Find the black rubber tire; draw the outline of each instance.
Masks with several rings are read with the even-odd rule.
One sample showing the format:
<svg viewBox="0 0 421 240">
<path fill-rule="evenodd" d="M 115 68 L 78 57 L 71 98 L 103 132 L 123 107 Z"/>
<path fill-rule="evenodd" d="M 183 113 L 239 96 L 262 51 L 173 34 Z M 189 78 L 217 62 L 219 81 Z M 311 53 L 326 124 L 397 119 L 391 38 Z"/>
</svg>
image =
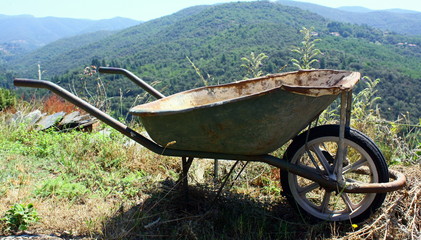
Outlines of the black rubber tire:
<svg viewBox="0 0 421 240">
<path fill-rule="evenodd" d="M 283 194 L 287 199 L 291 206 L 295 208 L 306 221 L 314 222 L 325 221 L 349 221 L 353 223 L 361 222 L 366 219 L 381 206 L 386 196 L 386 193 L 372 193 L 363 195 L 363 199 L 365 206 L 350 213 L 324 213 L 325 210 L 321 210 L 317 208 L 323 209 L 330 206 L 322 203 L 318 206 L 307 199 L 307 192 L 303 194 L 299 192 L 298 188 L 305 188 L 297 185 L 299 185 L 297 176 L 284 170 L 281 170 L 281 183 L 283 190 Z M 345 138 L 349 146 L 357 146 L 370 160 L 371 158 L 369 167 L 371 171 L 375 170 L 377 177 L 376 182 L 389 182 L 389 174 L 386 162 L 381 152 L 375 144 L 366 136 L 362 133 L 354 129 L 347 128 L 345 132 Z M 315 144 L 319 141 L 324 144 L 321 146 L 325 147 L 324 142 L 326 140 L 326 144 L 337 141 L 327 141 L 329 139 L 339 139 L 339 125 L 323 125 L 311 129 L 308 138 L 308 143 L 313 142 Z M 305 161 L 300 159 L 308 152 L 304 152 L 307 135 L 307 131 L 293 139 L 284 155 L 284 158 L 290 162 Z M 329 164 L 335 157 L 325 157 L 331 154 L 324 151 L 321 151 Z M 326 202 L 330 202 L 332 192 L 327 196 L 327 190 L 321 189 L 325 192 Z M 311 191 L 320 191 L 320 186 L 319 188 Z M 344 195 L 336 193 L 339 197 Z M 348 204 L 343 199 L 344 205 Z M 297 153 L 303 155 L 296 156 Z M 373 178 L 373 174 L 369 177 Z M 316 184 L 312 183 L 313 187 Z"/>
</svg>

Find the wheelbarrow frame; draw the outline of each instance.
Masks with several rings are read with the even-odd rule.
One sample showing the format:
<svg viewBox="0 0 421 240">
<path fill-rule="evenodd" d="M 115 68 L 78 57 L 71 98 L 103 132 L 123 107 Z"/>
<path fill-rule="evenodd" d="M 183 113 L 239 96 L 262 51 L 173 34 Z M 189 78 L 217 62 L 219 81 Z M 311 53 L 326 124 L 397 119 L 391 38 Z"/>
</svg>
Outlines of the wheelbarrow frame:
<svg viewBox="0 0 421 240">
<path fill-rule="evenodd" d="M 390 176 L 395 181 L 382 183 L 364 183 L 348 185 L 343 181 L 341 176 L 344 157 L 346 153 L 346 148 L 344 142 L 345 131 L 349 130 L 351 115 L 352 95 L 352 91 L 344 92 L 341 93 L 341 101 L 340 126 L 337 163 L 335 163 L 335 172 L 338 180 L 324 177 L 309 167 L 292 164 L 286 160 L 268 154 L 256 155 L 229 154 L 209 152 L 172 149 L 159 145 L 95 107 L 56 84 L 49 81 L 19 78 L 14 79 L 14 85 L 18 87 L 45 88 L 53 92 L 82 109 L 133 140 L 155 153 L 160 155 L 169 156 L 182 157 L 183 171 L 182 177 L 186 178 L 187 173 L 194 158 L 233 160 L 249 161 L 254 162 L 262 162 L 311 180 L 318 183 L 321 187 L 334 191 L 350 193 L 384 193 L 394 191 L 401 188 L 405 185 L 406 179 L 404 175 L 395 171 L 389 170 Z M 146 91 L 158 99 L 165 97 L 164 95 L 126 69 L 107 67 L 98 68 L 100 73 L 115 74 L 123 74 Z"/>
</svg>

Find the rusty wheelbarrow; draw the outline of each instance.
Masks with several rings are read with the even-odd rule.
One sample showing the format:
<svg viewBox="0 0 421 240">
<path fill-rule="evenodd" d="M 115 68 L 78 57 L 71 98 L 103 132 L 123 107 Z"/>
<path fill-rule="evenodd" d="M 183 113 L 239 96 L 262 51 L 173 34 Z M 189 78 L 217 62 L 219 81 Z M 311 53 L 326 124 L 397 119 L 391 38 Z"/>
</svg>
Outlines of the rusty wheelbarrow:
<svg viewBox="0 0 421 240">
<path fill-rule="evenodd" d="M 99 69 L 100 73 L 123 74 L 159 100 L 131 108 L 130 113 L 139 117 L 152 140 L 147 138 L 59 86 L 49 81 L 26 79 L 14 79 L 15 86 L 19 86 L 49 89 L 157 154 L 182 157 L 183 171 L 182 176 L 186 176 L 193 159 L 200 158 L 263 162 L 280 168 L 283 192 L 292 206 L 302 213 L 316 220 L 339 221 L 362 221 L 378 208 L 384 200 L 387 192 L 394 191 L 404 186 L 406 180 L 404 175 L 395 171 L 389 171 L 383 155 L 373 141 L 357 130 L 350 128 L 352 89 L 360 77 L 360 73 L 334 70 L 309 70 L 277 74 L 221 85 L 199 88 L 175 94 L 167 97 L 127 70 L 119 68 L 104 67 Z M 340 121 L 338 125 L 324 125 L 311 128 L 311 124 L 340 94 L 341 106 Z M 269 154 L 292 139 L 282 159 Z"/>
</svg>

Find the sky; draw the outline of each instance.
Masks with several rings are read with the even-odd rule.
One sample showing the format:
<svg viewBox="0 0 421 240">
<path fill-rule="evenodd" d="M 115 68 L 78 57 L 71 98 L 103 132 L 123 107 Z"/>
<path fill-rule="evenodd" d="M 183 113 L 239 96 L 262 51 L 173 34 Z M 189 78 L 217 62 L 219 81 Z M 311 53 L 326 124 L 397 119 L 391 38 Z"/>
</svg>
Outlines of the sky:
<svg viewBox="0 0 421 240">
<path fill-rule="evenodd" d="M 94 19 L 107 19 L 117 17 L 123 17 L 145 21 L 174 13 L 182 9 L 192 6 L 231 2 L 230 0 L 115 0 L 111 1 L 101 0 L 0 0 L 0 14 L 9 15 L 15 15 L 28 14 L 37 17 L 45 17 L 49 16 L 71 18 Z M 351 6 L 360 6 L 376 10 L 398 8 L 418 11 L 421 12 L 421 0 L 299 0 L 302 2 L 308 2 L 330 7 Z"/>
</svg>

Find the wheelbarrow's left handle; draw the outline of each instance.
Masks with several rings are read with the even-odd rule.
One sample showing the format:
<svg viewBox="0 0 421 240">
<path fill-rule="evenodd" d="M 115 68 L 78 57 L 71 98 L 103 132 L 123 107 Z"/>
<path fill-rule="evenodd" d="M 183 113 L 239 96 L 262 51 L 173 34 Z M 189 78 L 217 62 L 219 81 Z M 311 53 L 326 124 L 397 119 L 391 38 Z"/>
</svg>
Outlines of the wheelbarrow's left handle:
<svg viewBox="0 0 421 240">
<path fill-rule="evenodd" d="M 101 67 L 97 70 L 101 73 L 112 74 L 120 74 L 124 75 L 146 91 L 158 99 L 166 97 L 164 95 L 157 90 L 128 70 L 122 68 L 106 67 Z"/>
<path fill-rule="evenodd" d="M 79 107 L 118 131 L 139 143 L 156 153 L 162 153 L 165 149 L 162 147 L 151 141 L 122 123 L 113 118 L 107 114 L 78 97 L 61 87 L 51 82 L 42 80 L 27 79 L 19 78 L 15 78 L 14 81 L 14 85 L 18 87 L 22 87 L 41 88 L 47 89 L 53 92 Z"/>
</svg>

